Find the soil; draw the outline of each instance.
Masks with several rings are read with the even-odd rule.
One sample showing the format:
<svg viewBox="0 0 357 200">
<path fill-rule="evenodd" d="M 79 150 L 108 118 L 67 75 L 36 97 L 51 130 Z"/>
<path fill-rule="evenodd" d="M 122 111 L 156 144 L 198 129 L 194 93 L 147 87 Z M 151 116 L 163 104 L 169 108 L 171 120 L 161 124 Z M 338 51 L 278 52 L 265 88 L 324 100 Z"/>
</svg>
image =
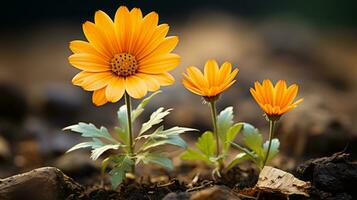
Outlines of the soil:
<svg viewBox="0 0 357 200">
<path fill-rule="evenodd" d="M 15 200 L 24 197 L 31 199 L 54 200 L 155 200 L 163 199 L 166 200 L 205 200 L 212 199 L 219 200 L 223 199 L 240 200 L 258 199 L 261 200 L 272 200 L 286 199 L 288 198 L 278 192 L 273 193 L 262 190 L 256 190 L 254 186 L 258 180 L 258 171 L 251 167 L 246 168 L 236 167 L 222 174 L 221 178 L 211 179 L 206 176 L 195 176 L 190 182 L 186 182 L 173 178 L 166 178 L 166 181 L 152 181 L 157 179 L 153 178 L 132 180 L 128 179 L 115 190 L 111 189 L 110 184 L 106 180 L 104 185 L 84 186 L 63 174 L 60 170 L 52 167 L 47 167 L 31 171 L 27 173 L 14 176 L 0 181 L 0 199 Z M 351 161 L 350 155 L 345 153 L 337 153 L 332 156 L 309 160 L 297 167 L 294 175 L 301 180 L 310 182 L 312 186 L 309 197 L 294 195 L 289 196 L 289 199 L 304 200 L 315 200 L 319 199 L 330 200 L 348 200 L 357 199 L 357 194 L 355 187 L 357 184 L 357 163 Z"/>
</svg>

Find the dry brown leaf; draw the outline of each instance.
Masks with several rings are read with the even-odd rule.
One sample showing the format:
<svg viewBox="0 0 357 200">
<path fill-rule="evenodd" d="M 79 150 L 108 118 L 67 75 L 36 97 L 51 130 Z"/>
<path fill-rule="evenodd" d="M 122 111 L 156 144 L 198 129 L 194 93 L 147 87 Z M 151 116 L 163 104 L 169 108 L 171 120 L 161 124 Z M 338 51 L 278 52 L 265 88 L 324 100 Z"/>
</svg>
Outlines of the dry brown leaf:
<svg viewBox="0 0 357 200">
<path fill-rule="evenodd" d="M 276 168 L 265 166 L 260 173 L 258 181 L 255 187 L 258 190 L 265 192 L 276 192 L 281 193 L 288 196 L 293 194 L 302 195 L 309 197 L 309 196 L 308 192 L 311 187 L 311 186 L 310 182 L 306 182 L 298 179 L 296 178 L 291 174 Z"/>
</svg>

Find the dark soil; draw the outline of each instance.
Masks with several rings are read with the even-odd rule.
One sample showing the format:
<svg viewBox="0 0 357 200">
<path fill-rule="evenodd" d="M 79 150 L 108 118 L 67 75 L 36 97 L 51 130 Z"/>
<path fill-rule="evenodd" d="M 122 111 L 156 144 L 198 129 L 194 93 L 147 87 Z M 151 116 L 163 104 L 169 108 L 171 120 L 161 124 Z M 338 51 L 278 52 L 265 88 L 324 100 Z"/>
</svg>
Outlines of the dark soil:
<svg viewBox="0 0 357 200">
<path fill-rule="evenodd" d="M 235 200 L 255 199 L 264 200 L 274 200 L 287 199 L 287 197 L 278 193 L 268 193 L 261 190 L 256 190 L 254 187 L 258 179 L 258 171 L 253 168 L 248 166 L 246 169 L 236 167 L 222 174 L 221 178 L 211 179 L 206 176 L 193 176 L 191 182 L 187 181 L 183 182 L 175 178 L 166 179 L 166 181 L 159 182 L 149 178 L 148 180 L 140 179 L 135 180 L 129 179 L 121 185 L 115 190 L 111 189 L 110 184 L 106 181 L 104 186 L 83 186 L 65 175 L 59 170 L 55 168 L 47 167 L 31 171 L 27 173 L 0 180 L 0 199 L 9 200 L 15 200 L 27 198 L 30 199 L 53 200 L 158 200 L 162 199 L 169 200 L 207 200 L 211 199 L 218 200 L 224 200 L 228 199 Z M 302 180 L 311 182 L 312 187 L 310 193 L 310 197 L 294 196 L 288 196 L 292 200 L 350 200 L 357 199 L 357 163 L 351 161 L 350 155 L 345 153 L 336 153 L 330 157 L 326 157 L 310 160 L 300 165 L 295 172 L 295 176 Z"/>
</svg>

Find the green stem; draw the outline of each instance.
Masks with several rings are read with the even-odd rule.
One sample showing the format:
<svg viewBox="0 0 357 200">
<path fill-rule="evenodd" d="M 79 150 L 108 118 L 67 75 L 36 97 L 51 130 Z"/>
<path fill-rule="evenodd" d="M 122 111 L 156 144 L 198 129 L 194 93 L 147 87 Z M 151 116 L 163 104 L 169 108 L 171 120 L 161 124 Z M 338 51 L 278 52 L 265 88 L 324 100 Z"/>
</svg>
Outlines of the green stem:
<svg viewBox="0 0 357 200">
<path fill-rule="evenodd" d="M 211 101 L 210 103 L 211 113 L 213 128 L 213 132 L 215 137 L 216 143 L 216 157 L 219 157 L 220 155 L 220 145 L 218 133 L 217 122 L 216 101 Z M 219 169 L 220 171 L 223 167 L 223 162 L 220 158 L 218 165 L 219 163 Z"/>
<path fill-rule="evenodd" d="M 263 164 L 262 168 L 264 168 L 264 166 L 265 166 L 268 159 L 271 147 L 271 145 L 274 133 L 275 123 L 277 121 L 273 120 L 269 120 L 270 129 L 269 130 L 269 142 L 267 151 Z"/>
<path fill-rule="evenodd" d="M 127 107 L 127 116 L 128 122 L 129 140 L 129 152 L 131 157 L 134 157 L 134 153 L 133 136 L 132 126 L 131 111 L 131 99 L 128 93 L 125 92 L 125 103 Z M 135 165 L 132 165 L 132 173 L 135 174 Z"/>
</svg>

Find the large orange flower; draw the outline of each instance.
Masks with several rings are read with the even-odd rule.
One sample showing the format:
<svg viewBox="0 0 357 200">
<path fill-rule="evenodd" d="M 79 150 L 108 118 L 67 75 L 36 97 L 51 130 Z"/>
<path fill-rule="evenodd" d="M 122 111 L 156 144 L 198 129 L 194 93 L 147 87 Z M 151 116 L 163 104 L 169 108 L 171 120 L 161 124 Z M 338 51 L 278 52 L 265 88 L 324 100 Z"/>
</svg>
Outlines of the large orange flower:
<svg viewBox="0 0 357 200">
<path fill-rule="evenodd" d="M 187 74 L 183 74 L 185 78 L 182 82 L 185 87 L 192 92 L 203 97 L 207 99 L 218 97 L 220 93 L 229 88 L 232 84 L 236 83 L 234 79 L 238 72 L 238 67 L 232 71 L 232 67 L 231 63 L 227 62 L 223 63 L 219 69 L 217 62 L 211 59 L 206 62 L 204 69 L 204 74 L 197 68 L 193 66 L 187 67 Z"/>
<path fill-rule="evenodd" d="M 294 102 L 293 103 L 298 91 L 298 87 L 295 83 L 287 88 L 286 82 L 282 80 L 278 81 L 275 88 L 270 80 L 264 80 L 262 84 L 255 82 L 255 89 L 251 88 L 250 91 L 252 95 L 256 101 L 266 114 L 269 118 L 275 117 L 279 118 L 280 116 L 294 108 L 304 100 L 302 98 Z"/>
<path fill-rule="evenodd" d="M 130 12 L 126 6 L 121 6 L 117 11 L 115 15 L 114 21 L 105 13 L 101 11 L 96 11 L 95 16 L 94 23 L 86 21 L 83 25 L 83 32 L 88 41 L 75 40 L 70 43 L 70 48 L 73 53 L 69 58 L 69 62 L 75 67 L 82 71 L 75 76 L 72 81 L 74 85 L 80 86 L 87 91 L 93 91 L 93 102 L 97 105 L 102 105 L 108 102 L 118 102 L 126 91 L 132 98 L 141 98 L 146 95 L 147 91 L 156 91 L 162 86 L 166 86 L 173 83 L 174 79 L 168 72 L 176 67 L 179 63 L 180 57 L 176 54 L 171 53 L 178 43 L 178 36 L 166 37 L 170 27 L 166 24 L 158 25 L 158 13 L 152 12 L 143 17 L 140 9 L 134 8 Z"/>
</svg>

